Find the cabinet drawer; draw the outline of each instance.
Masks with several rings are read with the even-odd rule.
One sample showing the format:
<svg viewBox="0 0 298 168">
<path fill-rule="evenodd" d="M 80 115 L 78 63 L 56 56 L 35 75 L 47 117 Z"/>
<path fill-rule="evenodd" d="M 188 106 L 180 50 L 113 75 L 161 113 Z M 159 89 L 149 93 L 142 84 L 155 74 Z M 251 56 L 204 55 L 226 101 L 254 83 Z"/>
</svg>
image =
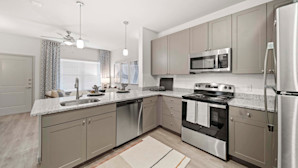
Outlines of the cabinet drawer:
<svg viewBox="0 0 298 168">
<path fill-rule="evenodd" d="M 230 108 L 229 113 L 230 117 L 239 117 L 245 119 L 252 120 L 260 122 L 266 123 L 266 113 L 262 111 L 259 111 L 250 109 L 234 107 L 230 106 Z"/>
<path fill-rule="evenodd" d="M 147 104 L 156 103 L 158 97 L 156 96 L 152 96 L 154 97 L 148 97 L 143 99 L 143 103 L 144 105 Z"/>
<path fill-rule="evenodd" d="M 182 102 L 183 101 L 179 98 L 170 97 L 166 96 L 163 96 L 163 102 L 169 103 L 172 104 L 181 104 Z"/>
<path fill-rule="evenodd" d="M 166 106 L 167 105 L 164 105 L 162 110 L 162 114 L 164 115 L 171 116 L 177 119 L 181 120 L 182 118 L 182 114 L 181 109 L 178 109 Z"/>
<path fill-rule="evenodd" d="M 162 118 L 162 126 L 175 132 L 180 134 L 181 132 L 181 127 L 182 121 L 173 117 L 167 115 L 163 115 Z"/>
</svg>

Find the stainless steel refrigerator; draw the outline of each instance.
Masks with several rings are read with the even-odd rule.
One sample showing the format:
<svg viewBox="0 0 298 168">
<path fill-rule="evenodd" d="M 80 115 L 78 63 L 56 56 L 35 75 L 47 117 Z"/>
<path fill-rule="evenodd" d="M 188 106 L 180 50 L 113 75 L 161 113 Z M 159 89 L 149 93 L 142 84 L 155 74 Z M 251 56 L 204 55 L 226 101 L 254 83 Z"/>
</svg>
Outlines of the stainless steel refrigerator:
<svg viewBox="0 0 298 168">
<path fill-rule="evenodd" d="M 278 8 L 276 12 L 276 55 L 275 59 L 276 65 L 276 87 L 272 87 L 275 91 L 277 95 L 278 129 L 278 168 L 298 168 L 298 3 L 292 3 L 292 4 Z M 266 77 L 265 78 L 264 83 L 266 87 Z M 271 129 L 271 125 L 269 123 L 268 127 Z M 272 43 L 270 47 L 273 47 Z M 265 72 L 264 76 L 266 76 Z M 266 108 L 266 102 L 265 105 Z"/>
</svg>

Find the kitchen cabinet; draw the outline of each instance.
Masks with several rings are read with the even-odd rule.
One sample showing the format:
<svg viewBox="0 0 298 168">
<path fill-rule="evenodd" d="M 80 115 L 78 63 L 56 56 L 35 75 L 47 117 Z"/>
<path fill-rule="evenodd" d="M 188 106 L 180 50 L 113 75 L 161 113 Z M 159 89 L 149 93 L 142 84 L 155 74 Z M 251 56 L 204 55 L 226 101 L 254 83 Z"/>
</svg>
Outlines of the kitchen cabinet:
<svg viewBox="0 0 298 168">
<path fill-rule="evenodd" d="M 268 131 L 266 120 L 266 113 L 262 111 L 253 110 L 242 108 L 234 107 L 230 107 L 229 116 L 230 117 L 229 124 L 229 154 L 235 157 L 260 167 L 268 168 L 273 166 L 276 156 L 277 152 L 271 149 L 277 148 L 277 141 L 273 142 L 274 138 L 276 138 L 276 132 L 273 133 Z M 277 115 L 273 113 L 269 115 L 274 115 L 275 119 Z M 274 146 L 274 148 L 271 147 Z"/>
<path fill-rule="evenodd" d="M 179 98 L 175 98 L 171 97 L 163 96 L 162 108 L 162 126 L 179 134 L 181 134 L 182 118 L 182 100 Z"/>
<path fill-rule="evenodd" d="M 165 37 L 159 38 L 151 41 L 151 54 L 152 52 L 151 59 L 151 71 L 152 75 L 163 75 L 168 74 L 168 40 L 167 36 Z"/>
<path fill-rule="evenodd" d="M 266 4 L 264 4 L 259 6 L 242 11 L 232 15 L 232 45 L 233 67 L 232 72 L 238 74 L 259 73 L 263 73 L 264 59 L 266 48 L 267 41 L 266 36 Z"/>
<path fill-rule="evenodd" d="M 56 167 L 66 168 L 73 167 L 81 163 L 115 147 L 116 135 L 116 104 L 109 104 L 96 107 L 92 107 L 88 108 L 46 115 L 43 115 L 41 119 L 41 143 L 42 149 L 41 154 L 41 164 L 43 168 L 58 168 Z"/>
<path fill-rule="evenodd" d="M 145 133 L 157 127 L 157 96 L 153 96 L 155 97 L 144 98 L 143 103 L 143 133 Z"/>
<path fill-rule="evenodd" d="M 81 119 L 74 121 L 68 122 L 48 127 L 42 129 L 42 168 L 64 168 L 73 167 L 85 161 L 86 159 L 86 119 Z"/>
<path fill-rule="evenodd" d="M 208 23 L 206 23 L 190 28 L 190 53 L 200 53 L 205 51 L 209 49 L 208 46 Z"/>
<path fill-rule="evenodd" d="M 223 17 L 210 22 L 209 23 L 209 34 L 208 32 L 209 38 L 209 43 L 208 48 L 212 50 L 217 49 L 227 48 L 231 48 L 232 38 L 232 28 L 231 15 L 228 16 L 224 17 Z"/>
<path fill-rule="evenodd" d="M 267 42 L 274 42 L 275 46 L 275 50 L 276 48 L 276 28 L 274 24 L 276 17 L 275 19 L 276 9 L 279 7 L 289 4 L 293 2 L 292 0 L 275 0 L 268 3 L 267 4 Z M 272 52 L 269 52 L 270 55 L 268 59 L 268 71 L 269 73 L 273 73 L 274 67 L 274 60 L 270 58 L 272 58 Z"/>
<path fill-rule="evenodd" d="M 189 74 L 189 29 L 188 29 L 169 35 L 168 38 L 168 68 L 169 74 Z"/>
<path fill-rule="evenodd" d="M 87 160 L 92 158 L 109 150 L 116 146 L 116 112 L 111 112 L 104 114 L 95 116 L 87 118 Z"/>
</svg>

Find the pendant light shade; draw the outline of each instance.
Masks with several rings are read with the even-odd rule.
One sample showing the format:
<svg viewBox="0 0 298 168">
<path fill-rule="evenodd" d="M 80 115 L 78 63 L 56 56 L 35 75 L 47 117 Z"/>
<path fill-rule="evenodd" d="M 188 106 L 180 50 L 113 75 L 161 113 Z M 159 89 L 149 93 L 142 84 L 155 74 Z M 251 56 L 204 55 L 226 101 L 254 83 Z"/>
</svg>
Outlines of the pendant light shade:
<svg viewBox="0 0 298 168">
<path fill-rule="evenodd" d="M 82 49 L 84 48 L 84 42 L 81 38 L 77 40 L 76 43 L 77 48 Z"/>
<path fill-rule="evenodd" d="M 79 1 L 75 2 L 77 3 L 78 6 L 79 4 L 80 10 L 80 37 L 76 42 L 76 44 L 77 48 L 82 49 L 84 48 L 84 42 L 81 37 L 81 26 L 82 28 L 81 24 L 82 26 L 81 21 L 81 15 L 82 17 L 81 12 L 81 7 L 85 4 L 83 2 Z"/>
<path fill-rule="evenodd" d="M 127 42 L 127 26 L 129 22 L 127 21 L 122 22 L 124 23 L 125 27 L 125 46 L 123 50 L 123 56 L 128 56 Z"/>
<path fill-rule="evenodd" d="M 125 47 L 125 49 L 123 49 L 123 56 L 128 56 L 128 51 Z"/>
</svg>

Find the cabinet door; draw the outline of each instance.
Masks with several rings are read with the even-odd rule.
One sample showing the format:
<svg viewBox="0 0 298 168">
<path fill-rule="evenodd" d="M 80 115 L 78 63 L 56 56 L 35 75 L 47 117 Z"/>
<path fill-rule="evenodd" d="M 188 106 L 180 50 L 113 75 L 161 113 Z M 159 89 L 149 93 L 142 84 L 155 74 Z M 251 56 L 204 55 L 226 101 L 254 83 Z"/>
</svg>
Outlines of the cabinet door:
<svg viewBox="0 0 298 168">
<path fill-rule="evenodd" d="M 86 120 L 82 119 L 53 126 L 42 128 L 42 168 L 69 168 L 79 164 L 86 161 Z"/>
<path fill-rule="evenodd" d="M 153 129 L 157 126 L 157 104 L 155 103 L 150 104 L 144 105 L 143 112 L 143 131 L 144 133 L 149 131 Z"/>
<path fill-rule="evenodd" d="M 238 13 L 232 15 L 232 28 L 233 36 L 232 40 L 233 64 L 233 73 L 263 73 L 264 59 L 266 48 L 266 4 L 258 6 Z"/>
<path fill-rule="evenodd" d="M 232 38 L 232 33 L 231 35 L 232 28 L 231 19 L 231 15 L 225 17 L 209 22 L 209 49 L 214 50 L 214 49 L 231 48 Z"/>
<path fill-rule="evenodd" d="M 208 48 L 208 23 L 204 23 L 206 24 L 203 24 L 196 26 L 192 28 L 190 28 L 190 53 L 200 53 L 206 51 Z"/>
<path fill-rule="evenodd" d="M 168 38 L 168 48 L 169 64 L 168 62 L 169 69 L 169 73 L 172 74 L 189 74 L 189 29 L 188 29 L 169 35 Z"/>
<path fill-rule="evenodd" d="M 110 112 L 108 113 L 88 118 L 87 121 L 88 122 L 87 127 L 87 159 L 88 159 L 92 158 L 109 150 L 115 147 L 116 141 L 116 112 Z"/>
<path fill-rule="evenodd" d="M 267 3 L 267 42 L 274 42 L 275 44 L 275 50 L 276 48 L 276 28 L 274 25 L 274 21 L 276 18 L 275 19 L 276 9 L 281 6 L 289 4 L 293 2 L 292 0 L 274 0 L 274 1 Z M 274 68 L 274 63 L 271 55 L 273 54 L 270 51 L 270 56 L 268 60 L 268 72 L 271 73 Z"/>
<path fill-rule="evenodd" d="M 238 158 L 246 161 L 260 167 L 270 167 L 271 163 L 270 162 L 270 149 L 271 143 L 268 129 L 266 123 L 260 122 L 239 117 L 230 115 L 229 128 L 229 154 Z"/>
<path fill-rule="evenodd" d="M 152 52 L 151 59 L 151 71 L 152 75 L 161 75 L 168 74 L 168 52 L 167 54 L 168 47 L 167 36 L 165 37 L 159 38 L 151 41 L 151 54 Z"/>
</svg>

